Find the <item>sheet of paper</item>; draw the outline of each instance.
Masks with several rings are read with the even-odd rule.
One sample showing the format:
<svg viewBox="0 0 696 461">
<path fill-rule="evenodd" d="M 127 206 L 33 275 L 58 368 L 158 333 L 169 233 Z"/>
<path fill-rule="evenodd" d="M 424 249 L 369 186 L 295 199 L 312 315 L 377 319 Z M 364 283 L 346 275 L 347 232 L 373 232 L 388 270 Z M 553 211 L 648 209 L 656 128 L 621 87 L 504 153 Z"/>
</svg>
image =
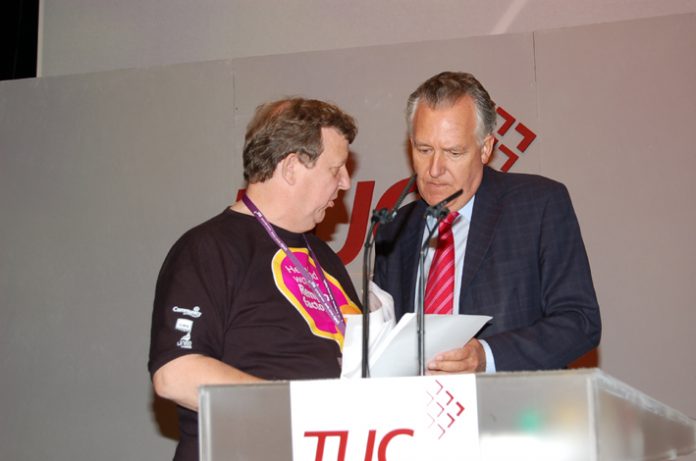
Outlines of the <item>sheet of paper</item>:
<svg viewBox="0 0 696 461">
<path fill-rule="evenodd" d="M 379 344 L 385 341 L 388 334 L 396 325 L 392 296 L 377 286 L 374 282 L 370 281 L 369 286 L 370 322 L 370 331 L 369 350 L 373 351 Z M 344 339 L 341 377 L 349 378 L 356 377 L 361 377 L 362 367 L 362 315 L 347 315 L 346 320 L 346 333 Z"/>
<path fill-rule="evenodd" d="M 371 320 L 375 316 L 374 329 L 372 322 L 370 328 L 370 377 L 418 376 L 418 352 L 417 321 L 414 313 L 406 313 L 394 327 L 379 320 L 379 311 L 371 313 Z M 425 315 L 425 341 L 426 363 L 438 353 L 461 347 L 475 335 L 491 317 L 471 315 Z M 362 325 L 360 316 L 353 316 L 347 320 L 346 339 L 344 343 L 342 376 L 347 378 L 360 377 Z"/>
<path fill-rule="evenodd" d="M 400 320 L 384 341 L 375 348 L 374 355 L 370 357 L 370 376 L 375 377 L 404 376 L 417 376 L 419 372 L 418 357 L 417 319 L 415 313 L 406 313 Z M 436 354 L 461 347 L 475 335 L 491 317 L 487 316 L 463 315 L 425 315 L 425 352 L 426 362 L 434 358 Z"/>
</svg>

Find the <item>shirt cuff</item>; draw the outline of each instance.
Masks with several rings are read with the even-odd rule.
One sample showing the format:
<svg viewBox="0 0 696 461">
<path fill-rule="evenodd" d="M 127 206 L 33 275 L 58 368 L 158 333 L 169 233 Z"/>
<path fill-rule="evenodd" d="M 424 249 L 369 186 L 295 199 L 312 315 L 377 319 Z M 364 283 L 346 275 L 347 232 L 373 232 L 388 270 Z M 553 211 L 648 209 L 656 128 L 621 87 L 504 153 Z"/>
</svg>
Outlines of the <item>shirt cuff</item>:
<svg viewBox="0 0 696 461">
<path fill-rule="evenodd" d="M 495 373 L 496 371 L 495 360 L 491 349 L 488 343 L 484 340 L 480 339 L 479 341 L 484 349 L 486 360 L 486 366 L 485 373 Z"/>
</svg>

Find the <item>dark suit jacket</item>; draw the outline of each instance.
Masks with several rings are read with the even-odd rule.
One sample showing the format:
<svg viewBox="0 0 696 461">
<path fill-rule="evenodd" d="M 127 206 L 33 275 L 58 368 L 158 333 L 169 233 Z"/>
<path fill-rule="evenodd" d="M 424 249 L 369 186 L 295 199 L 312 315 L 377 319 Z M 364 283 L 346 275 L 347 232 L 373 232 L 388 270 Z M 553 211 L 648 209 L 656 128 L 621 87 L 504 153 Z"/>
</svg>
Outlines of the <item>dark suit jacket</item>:
<svg viewBox="0 0 696 461">
<path fill-rule="evenodd" d="M 498 172 L 485 166 L 482 182 L 476 194 L 466 249 L 458 313 L 488 315 L 494 317 L 477 336 L 487 341 L 493 353 L 497 370 L 529 370 L 561 368 L 598 345 L 601 332 L 601 321 L 588 260 L 576 218 L 567 189 L 562 184 L 539 176 Z M 421 199 L 402 208 L 393 222 L 377 231 L 374 281 L 394 297 L 397 319 L 405 312 L 413 312 L 419 250 L 425 224 L 424 215 L 427 205 Z"/>
</svg>

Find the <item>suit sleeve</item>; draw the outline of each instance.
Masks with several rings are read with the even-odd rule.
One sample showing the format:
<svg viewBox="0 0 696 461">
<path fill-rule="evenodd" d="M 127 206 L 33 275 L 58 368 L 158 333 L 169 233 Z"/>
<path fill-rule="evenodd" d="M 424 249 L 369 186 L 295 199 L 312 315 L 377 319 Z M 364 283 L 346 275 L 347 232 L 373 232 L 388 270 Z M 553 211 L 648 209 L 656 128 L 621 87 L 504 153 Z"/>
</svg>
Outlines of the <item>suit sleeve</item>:
<svg viewBox="0 0 696 461">
<path fill-rule="evenodd" d="M 589 264 L 579 226 L 567 189 L 557 182 L 559 188 L 554 188 L 554 193 L 548 195 L 541 216 L 538 236 L 539 306 L 540 318 L 527 326 L 502 332 L 485 338 L 493 352 L 497 370 L 502 371 L 552 369 L 565 367 L 571 362 L 598 345 L 601 333 L 601 320 Z"/>
</svg>

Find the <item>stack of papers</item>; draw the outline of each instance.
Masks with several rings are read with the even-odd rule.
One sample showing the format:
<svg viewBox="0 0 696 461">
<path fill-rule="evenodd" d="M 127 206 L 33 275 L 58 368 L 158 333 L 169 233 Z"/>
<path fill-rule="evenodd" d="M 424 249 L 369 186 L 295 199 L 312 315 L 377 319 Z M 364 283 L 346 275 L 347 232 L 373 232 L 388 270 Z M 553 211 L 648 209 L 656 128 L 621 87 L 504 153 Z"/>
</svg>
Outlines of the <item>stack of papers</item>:
<svg viewBox="0 0 696 461">
<path fill-rule="evenodd" d="M 379 306 L 370 313 L 369 365 L 371 377 L 388 377 L 415 376 L 419 375 L 418 352 L 417 321 L 416 313 L 407 313 L 395 324 L 393 302 L 390 295 L 370 281 L 370 308 L 374 309 L 375 297 Z M 433 359 L 437 354 L 461 347 L 469 341 L 491 318 L 490 316 L 470 315 L 425 315 L 425 352 L 426 362 Z M 351 315 L 346 317 L 346 331 L 343 349 L 342 378 L 361 378 L 362 350 L 362 315 Z"/>
</svg>

